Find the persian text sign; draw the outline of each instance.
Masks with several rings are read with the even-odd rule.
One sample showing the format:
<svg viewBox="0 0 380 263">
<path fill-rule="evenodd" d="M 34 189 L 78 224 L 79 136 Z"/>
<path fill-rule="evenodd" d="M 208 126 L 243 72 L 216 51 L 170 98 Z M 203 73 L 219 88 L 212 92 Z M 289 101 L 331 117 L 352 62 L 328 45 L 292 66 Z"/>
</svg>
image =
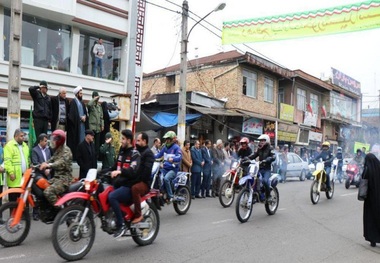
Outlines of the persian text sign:
<svg viewBox="0 0 380 263">
<path fill-rule="evenodd" d="M 226 44 L 267 41 L 279 40 L 332 34 L 349 32 L 366 30 L 380 27 L 380 0 L 373 0 L 345 6 L 341 6 L 322 10 L 317 10 L 283 15 L 225 22 L 223 22 L 222 43 Z"/>
<path fill-rule="evenodd" d="M 346 75 L 338 70 L 334 68 L 331 68 L 332 72 L 332 83 L 348 91 L 352 92 L 357 95 L 360 95 L 361 93 L 361 83 L 356 80 Z"/>
<path fill-rule="evenodd" d="M 287 121 L 293 122 L 294 118 L 294 106 L 282 103 L 280 103 L 280 119 Z"/>
</svg>

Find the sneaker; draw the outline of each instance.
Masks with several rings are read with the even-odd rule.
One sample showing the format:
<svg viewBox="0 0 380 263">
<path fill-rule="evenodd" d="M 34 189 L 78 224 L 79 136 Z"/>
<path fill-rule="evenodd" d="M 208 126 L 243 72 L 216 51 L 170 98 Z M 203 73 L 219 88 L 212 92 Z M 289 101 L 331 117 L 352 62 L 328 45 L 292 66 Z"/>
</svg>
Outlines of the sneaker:
<svg viewBox="0 0 380 263">
<path fill-rule="evenodd" d="M 119 238 L 119 237 L 123 236 L 124 233 L 126 229 L 126 225 L 124 223 L 122 226 L 118 228 L 118 230 L 114 233 L 113 237 L 115 238 Z"/>
</svg>

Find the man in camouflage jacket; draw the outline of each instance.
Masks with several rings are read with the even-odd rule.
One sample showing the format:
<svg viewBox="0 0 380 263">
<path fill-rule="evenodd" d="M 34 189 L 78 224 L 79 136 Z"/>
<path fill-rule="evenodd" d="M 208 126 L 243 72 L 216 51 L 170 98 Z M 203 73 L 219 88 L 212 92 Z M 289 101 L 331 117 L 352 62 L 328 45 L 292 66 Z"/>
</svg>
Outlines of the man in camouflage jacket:
<svg viewBox="0 0 380 263">
<path fill-rule="evenodd" d="M 49 180 L 50 186 L 44 190 L 44 195 L 50 204 L 54 205 L 57 201 L 57 196 L 61 194 L 67 190 L 73 178 L 72 175 L 72 153 L 69 147 L 64 144 L 65 138 L 62 144 L 62 137 L 66 138 L 65 137 L 65 133 L 60 130 L 55 130 L 52 135 L 52 147 L 55 151 L 52 157 L 46 163 L 42 163 L 40 167 L 41 170 L 48 168 L 54 170 L 54 177 Z"/>
</svg>

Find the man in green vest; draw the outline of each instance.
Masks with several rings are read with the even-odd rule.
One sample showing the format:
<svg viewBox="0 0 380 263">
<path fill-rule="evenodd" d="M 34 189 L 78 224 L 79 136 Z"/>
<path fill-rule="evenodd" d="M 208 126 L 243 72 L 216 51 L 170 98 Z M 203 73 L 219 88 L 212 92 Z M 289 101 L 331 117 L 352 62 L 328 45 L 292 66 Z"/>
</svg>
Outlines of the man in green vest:
<svg viewBox="0 0 380 263">
<path fill-rule="evenodd" d="M 103 110 L 99 102 L 100 97 L 98 92 L 94 91 L 92 94 L 92 99 L 88 102 L 87 106 L 89 115 L 89 129 L 93 131 L 95 135 L 94 138 L 96 156 L 97 160 L 99 156 L 100 143 L 101 145 L 100 138 L 100 133 L 103 131 L 104 127 Z"/>
<path fill-rule="evenodd" d="M 16 188 L 21 186 L 22 178 L 24 172 L 29 168 L 30 158 L 30 153 L 28 145 L 24 142 L 24 138 L 25 134 L 21 129 L 16 129 L 14 133 L 14 139 L 7 142 L 4 148 L 4 167 L 6 172 L 6 176 L 7 184 L 8 188 Z M 16 201 L 19 195 L 18 193 L 9 194 L 9 201 Z"/>
</svg>

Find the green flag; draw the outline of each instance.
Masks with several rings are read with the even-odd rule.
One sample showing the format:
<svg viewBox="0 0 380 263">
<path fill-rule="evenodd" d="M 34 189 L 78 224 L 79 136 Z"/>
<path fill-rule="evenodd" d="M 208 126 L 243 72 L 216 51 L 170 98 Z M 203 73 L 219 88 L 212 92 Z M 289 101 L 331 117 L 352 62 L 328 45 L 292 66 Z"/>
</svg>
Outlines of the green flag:
<svg viewBox="0 0 380 263">
<path fill-rule="evenodd" d="M 34 127 L 32 111 L 32 107 L 31 106 L 30 111 L 29 126 L 28 143 L 29 148 L 30 152 L 30 156 L 31 156 L 32 150 L 36 141 L 36 136 Z"/>
</svg>

